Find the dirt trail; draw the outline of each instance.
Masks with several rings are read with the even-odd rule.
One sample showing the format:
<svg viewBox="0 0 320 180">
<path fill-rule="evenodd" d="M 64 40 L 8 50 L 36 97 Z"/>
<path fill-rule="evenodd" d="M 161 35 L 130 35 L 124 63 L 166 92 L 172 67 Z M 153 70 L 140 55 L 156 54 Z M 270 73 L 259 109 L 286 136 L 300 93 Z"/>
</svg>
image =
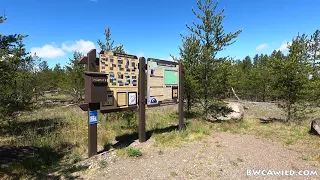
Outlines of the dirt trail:
<svg viewBox="0 0 320 180">
<path fill-rule="evenodd" d="M 217 132 L 201 141 L 185 145 L 179 148 L 165 149 L 160 153 L 158 149 L 143 151 L 143 156 L 139 158 L 118 158 L 112 153 L 106 153 L 104 158 L 108 159 L 108 163 L 104 169 L 93 170 L 91 173 L 81 176 L 85 179 L 117 179 L 121 180 L 128 179 L 158 179 L 222 179 L 319 179 L 319 177 L 311 176 L 263 176 L 259 175 L 253 176 L 246 176 L 246 169 L 277 170 L 293 170 L 297 172 L 301 170 L 311 170 L 316 171 L 320 177 L 320 167 L 316 167 L 303 160 L 298 152 L 288 149 L 274 142 L 258 138 L 252 135 L 243 135 Z"/>
</svg>

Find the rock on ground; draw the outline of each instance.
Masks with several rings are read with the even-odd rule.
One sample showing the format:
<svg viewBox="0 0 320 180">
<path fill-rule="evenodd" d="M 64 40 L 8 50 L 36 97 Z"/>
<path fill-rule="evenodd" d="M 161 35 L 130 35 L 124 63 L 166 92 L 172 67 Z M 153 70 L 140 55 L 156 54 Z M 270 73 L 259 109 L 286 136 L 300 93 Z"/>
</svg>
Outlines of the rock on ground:
<svg viewBox="0 0 320 180">
<path fill-rule="evenodd" d="M 311 122 L 311 127 L 310 132 L 311 134 L 320 135 L 320 119 L 316 119 Z"/>
<path fill-rule="evenodd" d="M 225 117 L 218 117 L 219 120 L 233 120 L 237 121 L 238 120 L 242 120 L 242 119 L 244 116 L 244 105 L 240 103 L 236 102 L 227 102 L 227 107 L 231 108 L 234 111 L 230 113 Z"/>
</svg>

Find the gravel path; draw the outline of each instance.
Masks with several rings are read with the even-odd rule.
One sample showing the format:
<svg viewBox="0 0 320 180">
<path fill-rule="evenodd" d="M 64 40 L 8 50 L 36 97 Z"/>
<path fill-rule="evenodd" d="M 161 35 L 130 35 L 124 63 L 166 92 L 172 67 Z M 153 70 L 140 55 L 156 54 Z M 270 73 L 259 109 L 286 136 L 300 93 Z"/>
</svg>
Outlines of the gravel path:
<svg viewBox="0 0 320 180">
<path fill-rule="evenodd" d="M 200 179 L 284 179 L 320 179 L 319 177 L 311 176 L 267 176 L 257 175 L 246 176 L 247 169 L 266 170 L 293 170 L 297 172 L 301 170 L 308 170 L 316 171 L 320 177 L 320 168 L 313 166 L 308 162 L 303 160 L 297 152 L 288 149 L 276 143 L 264 139 L 260 139 L 252 135 L 243 135 L 217 132 L 201 141 L 185 145 L 179 148 L 163 149 L 159 153 L 159 149 L 142 149 L 143 156 L 139 158 L 117 158 L 114 153 L 106 153 L 98 158 L 107 159 L 107 164 L 105 168 L 92 168 L 91 172 L 82 177 L 85 179 L 113 179 L 117 180 L 134 179 L 140 180 L 145 179 Z"/>
</svg>

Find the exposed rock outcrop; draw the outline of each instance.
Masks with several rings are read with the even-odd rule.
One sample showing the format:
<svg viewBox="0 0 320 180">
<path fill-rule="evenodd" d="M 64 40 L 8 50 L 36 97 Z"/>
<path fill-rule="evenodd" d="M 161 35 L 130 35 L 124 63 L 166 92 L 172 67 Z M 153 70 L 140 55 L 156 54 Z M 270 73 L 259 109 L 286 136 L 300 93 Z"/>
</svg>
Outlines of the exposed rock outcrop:
<svg viewBox="0 0 320 180">
<path fill-rule="evenodd" d="M 226 106 L 222 107 L 213 107 L 216 109 L 212 110 L 211 108 L 211 113 L 208 114 L 207 119 L 214 121 L 217 120 L 230 120 L 235 121 L 242 120 L 244 116 L 244 105 L 240 103 L 236 102 L 226 102 Z"/>
<path fill-rule="evenodd" d="M 314 119 L 311 123 L 311 125 L 310 134 L 319 135 L 320 135 L 320 118 L 316 119 Z"/>
<path fill-rule="evenodd" d="M 244 116 L 244 108 L 243 104 L 236 102 L 229 102 L 227 103 L 227 107 L 228 107 L 232 109 L 232 112 L 223 117 L 218 117 L 218 119 L 223 120 L 233 120 L 235 121 L 242 120 Z"/>
</svg>

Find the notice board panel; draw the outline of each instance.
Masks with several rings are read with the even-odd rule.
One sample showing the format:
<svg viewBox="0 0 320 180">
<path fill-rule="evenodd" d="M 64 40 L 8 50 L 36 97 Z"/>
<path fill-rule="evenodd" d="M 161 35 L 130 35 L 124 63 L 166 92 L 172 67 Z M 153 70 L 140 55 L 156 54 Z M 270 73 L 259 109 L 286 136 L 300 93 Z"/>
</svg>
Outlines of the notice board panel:
<svg viewBox="0 0 320 180">
<path fill-rule="evenodd" d="M 179 64 L 176 62 L 163 60 L 152 58 L 148 58 L 147 63 L 147 104 L 150 105 L 164 104 L 169 103 L 176 102 L 178 89 L 177 88 L 179 85 Z"/>
<path fill-rule="evenodd" d="M 138 78 L 139 72 L 138 65 L 139 61 L 137 56 L 125 54 L 109 52 L 104 52 L 99 54 L 99 69 L 100 73 L 104 73 L 108 74 L 107 83 L 108 81 L 108 88 L 107 90 L 109 93 L 112 92 L 112 95 L 109 95 L 108 102 L 101 103 L 101 110 L 109 110 L 121 108 L 126 108 L 134 105 L 129 103 L 128 99 L 129 95 L 129 92 L 138 94 Z M 134 102 L 134 96 L 130 93 L 131 102 Z M 114 102 L 110 102 L 112 96 Z M 135 102 L 139 101 L 136 98 Z"/>
</svg>

